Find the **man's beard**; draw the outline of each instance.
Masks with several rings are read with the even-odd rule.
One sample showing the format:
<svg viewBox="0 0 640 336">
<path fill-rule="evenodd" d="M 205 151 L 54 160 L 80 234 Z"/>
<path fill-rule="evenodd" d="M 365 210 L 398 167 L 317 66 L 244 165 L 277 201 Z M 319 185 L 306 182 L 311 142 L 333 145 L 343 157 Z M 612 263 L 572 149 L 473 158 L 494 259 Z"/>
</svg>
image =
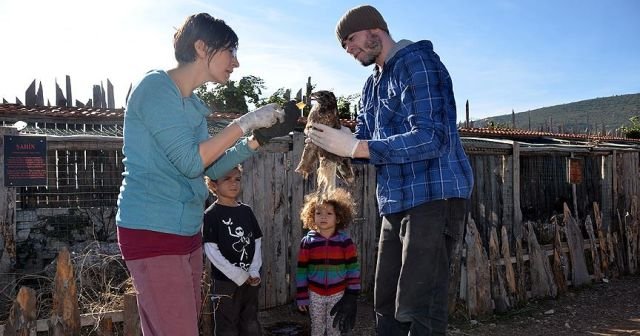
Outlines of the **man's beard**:
<svg viewBox="0 0 640 336">
<path fill-rule="evenodd" d="M 376 59 L 381 53 L 382 49 L 382 45 L 380 37 L 377 35 L 369 32 L 367 38 L 363 52 L 365 54 L 365 58 L 359 62 L 366 67 L 374 63 Z"/>
</svg>

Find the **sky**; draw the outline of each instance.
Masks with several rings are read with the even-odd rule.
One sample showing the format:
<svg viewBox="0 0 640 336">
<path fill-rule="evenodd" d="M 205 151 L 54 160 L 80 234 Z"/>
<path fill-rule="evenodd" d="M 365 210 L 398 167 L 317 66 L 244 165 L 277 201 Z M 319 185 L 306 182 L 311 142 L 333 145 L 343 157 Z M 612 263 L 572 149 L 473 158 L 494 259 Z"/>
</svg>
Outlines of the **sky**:
<svg viewBox="0 0 640 336">
<path fill-rule="evenodd" d="M 24 92 L 34 79 L 43 86 L 45 99 L 55 103 L 55 86 L 56 80 L 64 91 L 65 75 L 71 76 L 73 99 L 86 103 L 92 96 L 92 85 L 106 84 L 107 78 L 114 86 L 116 107 L 123 107 L 129 86 L 150 69 L 169 69 L 177 65 L 173 55 L 173 34 L 188 15 L 205 11 L 226 21 L 239 36 L 239 68 L 234 71 L 231 81 L 253 74 L 263 79 L 267 88 L 263 94 L 265 98 L 279 88 L 290 88 L 294 93 L 304 86 L 309 76 L 316 89 L 332 89 L 337 96 L 359 93 L 372 68 L 362 66 L 342 49 L 335 36 L 335 25 L 344 12 L 365 2 L 324 0 L 230 1 L 204 0 L 0 0 L 0 97 L 14 103 L 17 96 L 24 103 Z M 452 76 L 459 120 L 465 118 L 465 102 L 469 100 L 471 120 L 588 99 L 640 92 L 640 0 L 453 0 L 445 1 L 419 0 L 411 1 L 369 1 L 383 14 L 393 39 L 429 40 Z"/>
</svg>

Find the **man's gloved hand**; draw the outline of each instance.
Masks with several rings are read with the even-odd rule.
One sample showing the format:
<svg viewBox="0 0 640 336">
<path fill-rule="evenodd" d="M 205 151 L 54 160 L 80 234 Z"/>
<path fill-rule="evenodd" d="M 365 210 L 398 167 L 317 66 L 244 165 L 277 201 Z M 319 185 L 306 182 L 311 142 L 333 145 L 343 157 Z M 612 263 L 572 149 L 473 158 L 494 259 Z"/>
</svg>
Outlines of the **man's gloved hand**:
<svg viewBox="0 0 640 336">
<path fill-rule="evenodd" d="M 342 333 L 346 333 L 350 331 L 355 325 L 356 316 L 357 310 L 357 295 L 352 293 L 345 293 L 341 299 L 337 302 L 331 310 L 329 315 L 334 316 L 333 325 L 334 328 L 338 328 Z"/>
<path fill-rule="evenodd" d="M 278 122 L 281 122 L 284 118 L 284 112 L 275 102 L 261 107 L 253 111 L 249 112 L 234 120 L 233 123 L 237 124 L 242 130 L 244 135 L 245 134 L 255 129 L 260 128 L 269 127 Z"/>
<path fill-rule="evenodd" d="M 295 101 L 292 100 L 284 104 L 284 121 L 276 123 L 269 127 L 254 129 L 252 133 L 261 146 L 269 142 L 272 138 L 286 135 L 290 132 L 293 131 L 297 123 L 300 113 L 300 111 L 296 105 Z"/>
<path fill-rule="evenodd" d="M 331 127 L 323 124 L 314 123 L 311 129 L 306 133 L 311 142 L 327 151 L 342 157 L 348 157 L 352 158 L 356 150 L 359 140 L 355 138 L 355 137 L 349 128 L 343 126 L 340 130 Z"/>
</svg>

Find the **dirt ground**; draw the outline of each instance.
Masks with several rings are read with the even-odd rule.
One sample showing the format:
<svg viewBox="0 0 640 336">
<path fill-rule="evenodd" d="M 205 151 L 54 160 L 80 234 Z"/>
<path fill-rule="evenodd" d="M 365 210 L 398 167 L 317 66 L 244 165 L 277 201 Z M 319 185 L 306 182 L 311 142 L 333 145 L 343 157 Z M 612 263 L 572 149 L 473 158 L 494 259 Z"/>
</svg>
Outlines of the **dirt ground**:
<svg viewBox="0 0 640 336">
<path fill-rule="evenodd" d="M 454 336 L 473 336 L 477 335 L 508 336 L 527 335 L 525 336 L 578 335 L 640 335 L 640 276 L 630 276 L 619 279 L 613 279 L 606 283 L 600 283 L 571 291 L 556 299 L 531 301 L 525 306 L 502 315 L 496 315 L 470 320 L 459 316 L 451 319 L 448 334 Z M 260 319 L 266 331 L 265 335 L 308 335 L 308 317 L 297 313 L 292 305 L 275 308 L 261 312 Z M 370 298 L 360 297 L 357 324 L 351 335 L 375 335 L 375 320 Z"/>
</svg>

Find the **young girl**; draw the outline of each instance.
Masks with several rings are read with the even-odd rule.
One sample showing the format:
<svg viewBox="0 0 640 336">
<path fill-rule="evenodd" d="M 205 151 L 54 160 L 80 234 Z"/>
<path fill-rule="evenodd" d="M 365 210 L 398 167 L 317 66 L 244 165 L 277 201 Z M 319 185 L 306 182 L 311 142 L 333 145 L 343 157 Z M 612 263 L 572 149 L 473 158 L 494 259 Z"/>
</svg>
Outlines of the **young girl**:
<svg viewBox="0 0 640 336">
<path fill-rule="evenodd" d="M 238 166 L 222 177 L 216 180 L 207 179 L 208 188 L 217 196 L 217 200 L 205 211 L 204 218 L 203 236 L 205 253 L 212 264 L 213 293 L 216 298 L 214 316 L 215 326 L 214 335 L 232 335 L 255 336 L 261 335 L 261 327 L 258 320 L 258 293 L 261 280 L 259 272 L 262 263 L 261 252 L 261 243 L 262 233 L 252 209 L 248 205 L 238 202 L 237 198 L 241 190 L 241 167 Z"/>
<path fill-rule="evenodd" d="M 307 196 L 301 214 L 303 227 L 310 230 L 301 240 L 296 277 L 298 309 L 302 312 L 309 311 L 311 318 L 311 336 L 340 335 L 340 331 L 346 332 L 354 326 L 356 309 L 356 299 L 360 290 L 360 268 L 358 263 L 356 246 L 343 229 L 351 222 L 355 213 L 355 205 L 349 193 L 343 189 L 338 188 L 329 191 L 327 195 L 321 195 L 317 192 Z"/>
</svg>

